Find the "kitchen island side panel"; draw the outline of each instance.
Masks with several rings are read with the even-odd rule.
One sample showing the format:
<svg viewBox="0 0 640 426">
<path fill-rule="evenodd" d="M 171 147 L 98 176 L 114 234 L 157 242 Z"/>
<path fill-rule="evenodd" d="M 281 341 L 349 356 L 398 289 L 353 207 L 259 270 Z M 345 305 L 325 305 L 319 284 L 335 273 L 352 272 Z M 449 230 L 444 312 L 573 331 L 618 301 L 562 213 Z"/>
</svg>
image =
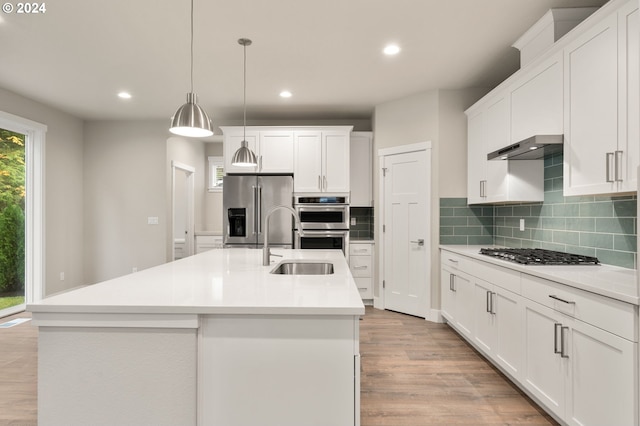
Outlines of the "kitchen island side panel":
<svg viewBox="0 0 640 426">
<path fill-rule="evenodd" d="M 132 425 L 196 425 L 196 401 L 197 329 L 54 327 L 39 327 L 38 352 L 38 422 L 39 426 Z"/>
<path fill-rule="evenodd" d="M 199 424 L 235 426 L 259 424 L 265 426 L 358 425 L 359 402 L 355 360 L 359 353 L 358 336 L 359 316 L 316 316 L 211 315 L 202 317 L 199 359 Z"/>
</svg>

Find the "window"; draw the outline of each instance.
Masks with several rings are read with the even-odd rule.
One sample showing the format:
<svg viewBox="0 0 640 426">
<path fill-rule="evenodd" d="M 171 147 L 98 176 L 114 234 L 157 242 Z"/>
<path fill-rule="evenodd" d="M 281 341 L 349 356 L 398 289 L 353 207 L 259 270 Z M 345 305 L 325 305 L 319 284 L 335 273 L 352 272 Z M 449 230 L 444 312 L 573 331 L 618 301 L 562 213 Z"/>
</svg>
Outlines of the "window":
<svg viewBox="0 0 640 426">
<path fill-rule="evenodd" d="M 215 192 L 222 191 L 223 184 L 224 168 L 223 161 L 223 157 L 213 156 L 208 156 L 209 174 L 208 192 Z"/>
</svg>

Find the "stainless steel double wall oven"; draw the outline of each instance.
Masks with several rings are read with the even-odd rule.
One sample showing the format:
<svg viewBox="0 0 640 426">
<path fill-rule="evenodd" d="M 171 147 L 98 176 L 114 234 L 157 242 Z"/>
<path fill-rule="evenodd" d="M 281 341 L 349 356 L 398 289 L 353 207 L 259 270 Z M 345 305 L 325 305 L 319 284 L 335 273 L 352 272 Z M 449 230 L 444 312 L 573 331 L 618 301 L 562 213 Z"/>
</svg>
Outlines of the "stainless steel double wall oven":
<svg viewBox="0 0 640 426">
<path fill-rule="evenodd" d="M 294 200 L 294 207 L 300 218 L 303 231 L 303 237 L 296 229 L 296 238 L 295 247 L 302 249 L 341 249 L 347 257 L 349 250 L 349 224 L 350 220 L 348 196 L 338 195 L 313 195 L 309 196 L 295 195 Z"/>
</svg>

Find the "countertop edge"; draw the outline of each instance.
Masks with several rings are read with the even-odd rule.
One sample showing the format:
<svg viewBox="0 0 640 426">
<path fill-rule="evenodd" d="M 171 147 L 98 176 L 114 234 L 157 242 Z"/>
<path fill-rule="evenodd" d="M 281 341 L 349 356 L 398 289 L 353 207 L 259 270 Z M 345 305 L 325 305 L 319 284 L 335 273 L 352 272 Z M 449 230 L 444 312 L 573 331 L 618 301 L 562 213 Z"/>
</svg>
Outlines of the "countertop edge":
<svg viewBox="0 0 640 426">
<path fill-rule="evenodd" d="M 550 268 L 556 266 L 541 266 L 521 265 L 504 261 L 479 254 L 479 249 L 489 247 L 487 246 L 473 246 L 439 245 L 440 249 L 452 252 L 481 261 L 529 275 L 556 282 L 575 288 L 634 305 L 640 305 L 640 296 L 627 293 L 617 292 L 611 290 L 562 277 L 546 269 L 539 268 Z M 586 268 L 593 267 L 610 269 L 612 272 L 617 271 L 635 271 L 609 265 L 600 265 L 596 266 L 577 266 L 581 268 Z"/>
</svg>

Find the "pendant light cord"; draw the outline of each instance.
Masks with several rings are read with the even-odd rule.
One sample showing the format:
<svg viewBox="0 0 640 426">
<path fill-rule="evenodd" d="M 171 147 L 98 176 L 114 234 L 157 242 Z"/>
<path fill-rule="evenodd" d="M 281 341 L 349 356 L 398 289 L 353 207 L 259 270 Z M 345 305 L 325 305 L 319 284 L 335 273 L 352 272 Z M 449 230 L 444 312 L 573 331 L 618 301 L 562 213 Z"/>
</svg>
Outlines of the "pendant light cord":
<svg viewBox="0 0 640 426">
<path fill-rule="evenodd" d="M 194 2 L 195 1 L 191 0 L 191 14 L 190 19 L 191 29 L 190 52 L 190 75 L 191 89 L 191 93 L 193 93 L 193 67 L 194 45 Z"/>
<path fill-rule="evenodd" d="M 244 63 L 243 70 L 243 140 L 247 141 L 246 140 L 246 44 L 247 43 L 243 44 L 243 65 Z"/>
</svg>

